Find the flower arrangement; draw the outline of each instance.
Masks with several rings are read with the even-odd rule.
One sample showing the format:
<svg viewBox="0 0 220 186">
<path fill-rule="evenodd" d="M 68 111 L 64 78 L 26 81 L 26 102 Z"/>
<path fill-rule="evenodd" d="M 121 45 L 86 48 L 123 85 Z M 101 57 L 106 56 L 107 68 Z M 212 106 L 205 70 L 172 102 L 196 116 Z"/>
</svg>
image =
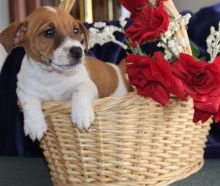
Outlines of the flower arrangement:
<svg viewBox="0 0 220 186">
<path fill-rule="evenodd" d="M 218 31 L 211 27 L 211 35 L 207 38 L 208 52 L 211 56 L 211 61 L 199 60 L 196 56 L 192 56 L 191 48 L 186 47 L 189 43 L 188 38 L 181 37 L 177 37 L 177 31 L 183 26 L 188 24 L 191 15 L 172 17 L 167 10 L 166 12 L 165 6 L 166 0 L 158 0 L 154 1 L 150 0 L 139 0 L 135 1 L 131 0 L 120 0 L 122 5 L 131 12 L 131 16 L 132 24 L 125 30 L 125 34 L 128 39 L 132 53 L 126 57 L 127 72 L 131 84 L 135 87 L 138 94 L 145 97 L 150 97 L 164 106 L 168 104 L 169 100 L 172 95 L 181 100 L 185 100 L 188 95 L 193 99 L 194 107 L 194 112 L 193 121 L 196 122 L 200 121 L 204 122 L 213 116 L 215 122 L 220 121 L 220 57 L 216 57 L 220 51 L 220 24 Z M 151 56 L 146 55 L 141 49 L 141 45 L 157 40 L 158 42 L 157 46 L 163 48 L 163 51 L 157 51 Z"/>
<path fill-rule="evenodd" d="M 210 61 L 200 60 L 198 58 L 199 52 L 192 52 L 187 34 L 182 27 L 185 27 L 189 22 L 191 15 L 189 14 L 182 16 L 177 13 L 174 15 L 170 12 L 176 12 L 172 9 L 169 13 L 169 7 L 173 8 L 172 1 L 168 0 L 120 0 L 120 2 L 125 8 L 131 12 L 131 24 L 127 27 L 127 21 L 123 18 L 119 18 L 120 28 L 112 25 L 108 26 L 103 22 L 96 23 L 89 29 L 90 33 L 90 48 L 97 44 L 102 45 L 109 42 L 117 44 L 127 51 L 126 63 L 127 72 L 130 83 L 134 86 L 138 94 L 145 97 L 149 97 L 164 106 L 168 105 L 170 97 L 174 96 L 179 100 L 184 101 L 189 96 L 193 99 L 194 109 L 193 121 L 196 123 L 200 121 L 205 122 L 212 116 L 216 122 L 220 121 L 220 57 L 216 57 L 220 51 L 220 22 L 218 31 L 212 26 L 210 35 L 207 39 L 207 51 L 210 55 Z M 142 49 L 142 46 L 155 41 L 160 49 L 151 56 L 146 54 Z M 114 34 L 116 32 L 124 33 L 127 39 L 125 44 L 117 40 Z"/>
</svg>

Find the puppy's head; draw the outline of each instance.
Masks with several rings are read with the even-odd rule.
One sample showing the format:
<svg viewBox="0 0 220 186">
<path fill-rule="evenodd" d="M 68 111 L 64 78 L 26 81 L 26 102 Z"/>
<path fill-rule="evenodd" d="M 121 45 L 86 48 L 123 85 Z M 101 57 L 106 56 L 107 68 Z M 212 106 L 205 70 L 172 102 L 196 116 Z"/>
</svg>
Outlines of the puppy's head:
<svg viewBox="0 0 220 186">
<path fill-rule="evenodd" d="M 15 48 L 22 45 L 25 49 L 28 56 L 34 59 L 34 60 L 43 64 L 51 66 L 55 69 L 61 71 L 71 71 L 74 67 L 74 66 L 83 62 L 84 54 L 84 49 L 87 49 L 88 45 L 87 32 L 85 28 L 81 22 L 75 19 L 70 15 L 60 8 L 57 9 L 48 7 L 44 7 L 36 10 L 25 19 L 24 21 L 20 22 L 17 21 L 13 23 L 0 34 L 0 41 L 8 52 Z"/>
</svg>

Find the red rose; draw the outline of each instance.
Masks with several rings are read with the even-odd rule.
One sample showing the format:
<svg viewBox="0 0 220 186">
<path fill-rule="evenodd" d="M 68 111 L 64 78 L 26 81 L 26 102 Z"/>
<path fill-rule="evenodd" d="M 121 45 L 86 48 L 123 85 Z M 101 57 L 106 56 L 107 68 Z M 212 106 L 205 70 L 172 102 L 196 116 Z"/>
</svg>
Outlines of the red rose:
<svg viewBox="0 0 220 186">
<path fill-rule="evenodd" d="M 120 3 L 128 10 L 132 13 L 133 13 L 140 10 L 144 7 L 149 3 L 148 0 L 120 0 Z"/>
<path fill-rule="evenodd" d="M 131 39 L 132 45 L 135 46 L 137 41 L 140 44 L 147 41 L 152 40 L 158 39 L 160 37 L 161 33 L 165 32 L 168 30 L 169 22 L 169 17 L 167 13 L 164 9 L 163 7 L 163 3 L 160 3 L 159 7 L 157 9 L 152 6 L 144 8 L 139 12 L 135 14 L 136 15 L 132 17 L 132 21 L 133 23 L 126 31 L 126 36 Z"/>
<path fill-rule="evenodd" d="M 157 0 L 158 5 L 159 4 L 165 1 L 168 1 L 166 0 Z"/>
<path fill-rule="evenodd" d="M 193 121 L 197 123 L 200 119 L 203 123 L 213 114 L 215 119 L 219 120 L 220 117 L 218 112 L 220 104 L 220 58 L 216 58 L 214 62 L 210 64 L 204 61 L 196 61 L 193 57 L 186 54 L 181 54 L 179 59 L 175 61 L 172 67 L 175 75 L 181 79 L 184 85 L 186 93 L 193 98 L 195 111 Z"/>
<path fill-rule="evenodd" d="M 120 0 L 120 4 L 121 4 L 128 10 L 132 13 L 134 13 L 141 10 L 143 8 L 148 5 L 149 5 L 149 0 Z M 157 0 L 157 2 L 158 6 L 161 2 L 167 1 L 165 0 Z"/>
<path fill-rule="evenodd" d="M 136 86 L 138 94 L 145 97 L 150 97 L 161 104 L 161 105 L 165 105 L 169 102 L 169 98 L 171 93 L 177 96 L 178 98 L 183 99 L 185 98 L 182 82 L 173 76 L 171 67 L 168 63 L 159 52 L 155 52 L 153 58 L 146 56 L 139 56 L 131 54 L 127 56 L 126 60 L 127 62 L 127 71 L 129 78 L 131 84 Z"/>
</svg>

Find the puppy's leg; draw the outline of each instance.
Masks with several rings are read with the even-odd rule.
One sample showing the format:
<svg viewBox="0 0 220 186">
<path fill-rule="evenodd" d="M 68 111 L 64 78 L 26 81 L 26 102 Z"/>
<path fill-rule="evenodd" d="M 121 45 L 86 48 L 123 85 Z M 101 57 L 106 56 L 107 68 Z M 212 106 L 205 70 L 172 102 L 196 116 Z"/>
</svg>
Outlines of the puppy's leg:
<svg viewBox="0 0 220 186">
<path fill-rule="evenodd" d="M 98 93 L 97 89 L 95 85 L 92 81 L 88 81 L 88 82 L 81 83 L 74 91 L 72 97 L 72 107 L 71 112 L 72 122 L 80 129 L 88 129 L 94 121 L 94 112 L 92 104 L 93 100 L 98 97 Z"/>
<path fill-rule="evenodd" d="M 40 140 L 43 136 L 47 129 L 47 127 L 41 107 L 41 103 L 40 99 L 37 98 L 29 95 L 25 93 L 22 91 L 17 91 L 17 93 L 21 106 L 23 110 L 24 116 L 24 131 L 26 136 L 29 135 L 32 140 L 35 141 L 36 139 Z"/>
</svg>

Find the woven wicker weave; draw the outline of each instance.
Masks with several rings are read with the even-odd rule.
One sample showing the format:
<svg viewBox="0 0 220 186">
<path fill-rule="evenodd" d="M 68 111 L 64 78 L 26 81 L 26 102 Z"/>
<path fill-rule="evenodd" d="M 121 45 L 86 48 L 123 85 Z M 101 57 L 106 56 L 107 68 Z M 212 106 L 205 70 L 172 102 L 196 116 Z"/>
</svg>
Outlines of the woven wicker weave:
<svg viewBox="0 0 220 186">
<path fill-rule="evenodd" d="M 121 98 L 107 98 L 96 100 L 94 104 L 95 114 L 95 121 L 89 132 L 81 132 L 74 128 L 70 118 L 70 102 L 60 103 L 56 102 L 44 103 L 43 108 L 45 113 L 48 126 L 48 131 L 41 142 L 41 146 L 43 150 L 49 166 L 52 179 L 55 186 L 156 186 L 164 186 L 176 181 L 184 178 L 199 170 L 203 164 L 203 157 L 205 144 L 210 126 L 208 121 L 206 124 L 197 124 L 192 123 L 193 110 L 192 101 L 190 100 L 182 102 L 172 99 L 170 103 L 167 107 L 162 107 L 150 99 L 144 99 L 133 92 Z M 179 15 L 172 1 L 168 0 L 166 3 L 166 9 L 171 15 L 175 17 Z M 181 27 L 180 31 L 175 34 L 182 36 L 187 36 L 185 28 Z M 191 54 L 190 45 L 185 50 L 186 53 Z"/>
<path fill-rule="evenodd" d="M 121 98 L 107 98 L 96 101 L 94 105 L 96 113 L 96 120 L 89 133 L 81 132 L 74 128 L 70 118 L 70 103 L 48 103 L 44 104 L 44 109 L 48 125 L 48 130 L 45 136 L 41 142 L 41 146 L 44 150 L 44 154 L 48 162 L 54 184 L 58 186 L 68 185 L 75 186 L 117 186 L 121 185 L 126 186 L 143 185 L 165 185 L 189 175 L 200 169 L 203 162 L 203 151 L 209 129 L 209 124 L 199 125 L 195 125 L 192 121 L 193 110 L 191 100 L 182 102 L 172 99 L 170 104 L 165 108 L 160 106 L 153 101 L 139 97 L 135 93 L 131 93 Z"/>
</svg>

